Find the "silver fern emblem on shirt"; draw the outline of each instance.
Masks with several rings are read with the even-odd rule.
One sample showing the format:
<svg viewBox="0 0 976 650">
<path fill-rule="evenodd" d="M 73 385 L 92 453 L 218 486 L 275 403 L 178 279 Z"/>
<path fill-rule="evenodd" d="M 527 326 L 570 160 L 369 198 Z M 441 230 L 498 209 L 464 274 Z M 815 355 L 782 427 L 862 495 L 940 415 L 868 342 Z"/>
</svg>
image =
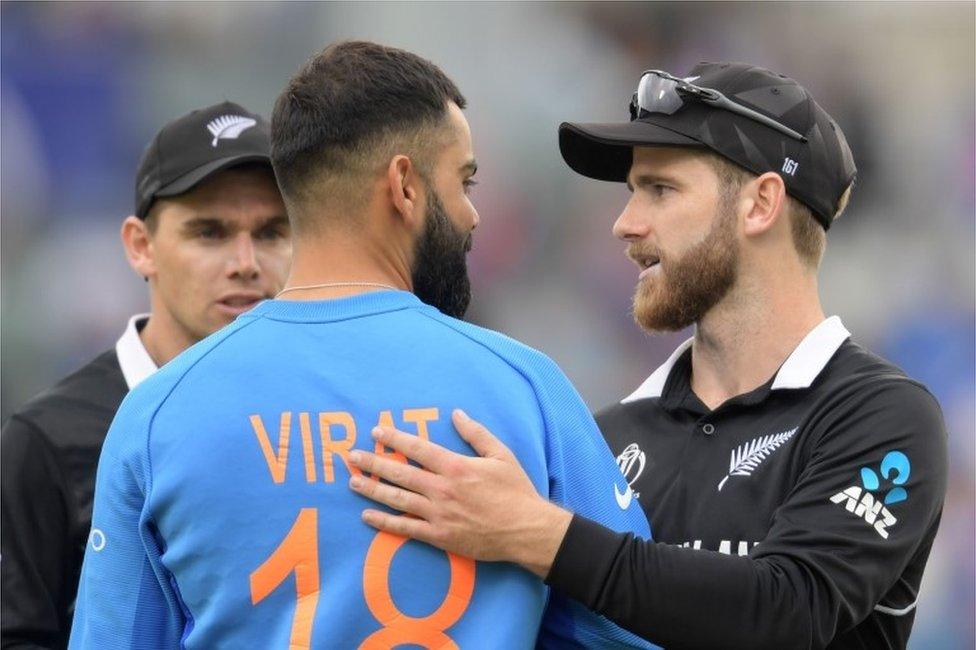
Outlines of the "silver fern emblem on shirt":
<svg viewBox="0 0 976 650">
<path fill-rule="evenodd" d="M 236 139 L 245 130 L 256 125 L 256 120 L 248 117 L 233 115 L 225 115 L 217 118 L 208 123 L 207 128 L 210 133 L 214 136 L 212 142 L 212 147 L 216 147 L 219 139 Z"/>
<path fill-rule="evenodd" d="M 734 449 L 731 454 L 729 473 L 719 482 L 717 490 L 721 491 L 727 480 L 733 476 L 750 476 L 755 469 L 773 452 L 792 438 L 798 430 L 798 427 L 788 431 L 759 437 Z"/>
</svg>

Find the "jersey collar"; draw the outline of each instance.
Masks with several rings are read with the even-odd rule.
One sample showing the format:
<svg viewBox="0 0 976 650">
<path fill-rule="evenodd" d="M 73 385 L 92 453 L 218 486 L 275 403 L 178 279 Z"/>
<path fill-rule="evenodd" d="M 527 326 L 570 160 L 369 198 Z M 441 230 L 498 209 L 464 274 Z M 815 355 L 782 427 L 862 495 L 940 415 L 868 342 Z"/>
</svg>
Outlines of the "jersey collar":
<svg viewBox="0 0 976 650">
<path fill-rule="evenodd" d="M 149 318 L 150 314 L 139 314 L 130 318 L 126 328 L 124 332 L 117 342 L 115 348 L 119 364 L 127 385 L 130 390 L 152 374 L 158 369 L 139 337 L 139 332 Z"/>
<path fill-rule="evenodd" d="M 808 388 L 819 375 L 844 341 L 850 337 L 850 333 L 844 326 L 838 316 L 833 316 L 823 321 L 807 334 L 779 369 L 769 390 Z M 638 388 L 635 392 L 623 399 L 621 404 L 649 398 L 660 398 L 672 370 L 679 359 L 693 345 L 693 336 L 680 345 L 663 364 L 654 371 Z"/>
<path fill-rule="evenodd" d="M 412 292 L 401 290 L 384 290 L 380 291 L 366 291 L 350 296 L 321 300 L 293 300 L 273 299 L 263 301 L 238 318 L 262 318 L 290 322 L 329 322 L 412 308 L 435 309 L 424 303 Z"/>
</svg>

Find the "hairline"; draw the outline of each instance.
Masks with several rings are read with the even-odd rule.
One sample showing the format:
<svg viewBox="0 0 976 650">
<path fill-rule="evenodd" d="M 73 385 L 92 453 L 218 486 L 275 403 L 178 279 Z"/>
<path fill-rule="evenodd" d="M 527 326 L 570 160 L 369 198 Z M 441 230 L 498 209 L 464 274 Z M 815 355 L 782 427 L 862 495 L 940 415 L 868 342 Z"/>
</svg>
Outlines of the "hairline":
<svg viewBox="0 0 976 650">
<path fill-rule="evenodd" d="M 393 158 L 400 155 L 408 157 L 417 173 L 425 182 L 430 183 L 437 157 L 452 141 L 455 130 L 450 120 L 450 105 L 461 107 L 451 98 L 446 98 L 442 112 L 435 117 L 384 128 L 360 138 L 349 146 L 336 148 L 325 158 L 321 156 L 315 169 L 305 174 L 289 189 L 281 187 L 281 193 L 290 213 L 297 216 L 292 225 L 300 229 L 310 228 L 316 230 L 302 214 L 304 206 L 309 204 L 322 205 L 315 197 L 325 195 L 333 198 L 335 206 L 349 210 L 350 206 L 363 203 L 369 192 L 368 180 L 382 173 Z"/>
<path fill-rule="evenodd" d="M 219 170 L 209 175 L 187 190 L 179 194 L 171 196 L 159 196 L 153 198 L 145 216 L 141 219 L 145 224 L 150 235 L 154 235 L 159 226 L 160 215 L 167 203 L 178 202 L 199 189 L 211 183 L 226 172 L 248 173 L 266 170 L 271 176 L 276 188 L 283 197 L 281 190 L 276 181 L 273 168 L 269 162 L 251 160 L 230 166 Z"/>
<path fill-rule="evenodd" d="M 786 200 L 786 211 L 789 224 L 793 248 L 802 264 L 815 271 L 820 267 L 826 247 L 826 230 L 810 207 L 787 192 L 785 196 Z M 731 159 L 705 147 L 705 149 L 699 149 L 707 163 L 718 176 L 723 195 L 731 195 L 737 193 L 745 183 L 760 175 L 743 167 Z M 838 218 L 846 206 L 852 187 L 848 187 L 838 203 L 834 218 Z"/>
</svg>

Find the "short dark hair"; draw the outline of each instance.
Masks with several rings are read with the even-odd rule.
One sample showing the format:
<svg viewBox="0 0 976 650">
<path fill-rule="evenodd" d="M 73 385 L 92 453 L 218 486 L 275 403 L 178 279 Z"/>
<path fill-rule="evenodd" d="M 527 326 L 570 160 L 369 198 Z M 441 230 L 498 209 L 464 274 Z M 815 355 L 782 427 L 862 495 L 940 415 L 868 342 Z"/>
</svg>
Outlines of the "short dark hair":
<svg viewBox="0 0 976 650">
<path fill-rule="evenodd" d="M 347 41 L 330 45 L 307 61 L 291 79 L 276 101 L 271 122 L 271 160 L 290 213 L 295 203 L 307 200 L 308 181 L 353 175 L 365 171 L 376 162 L 374 154 L 387 151 L 392 143 L 402 143 L 420 130 L 442 126 L 446 118 L 449 101 L 464 109 L 466 102 L 456 85 L 433 63 L 407 51 L 364 41 Z M 424 140 L 413 144 L 429 144 Z"/>
</svg>

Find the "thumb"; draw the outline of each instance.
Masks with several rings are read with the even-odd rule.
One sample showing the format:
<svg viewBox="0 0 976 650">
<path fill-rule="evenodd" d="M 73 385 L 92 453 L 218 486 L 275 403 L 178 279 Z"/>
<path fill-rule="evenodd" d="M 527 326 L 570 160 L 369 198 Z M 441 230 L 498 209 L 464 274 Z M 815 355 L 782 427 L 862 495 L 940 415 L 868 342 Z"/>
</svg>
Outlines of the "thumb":
<svg viewBox="0 0 976 650">
<path fill-rule="evenodd" d="M 462 409 L 455 409 L 452 414 L 452 421 L 460 436 L 482 457 L 508 460 L 513 458 L 512 452 L 484 426 L 471 418 Z"/>
</svg>

